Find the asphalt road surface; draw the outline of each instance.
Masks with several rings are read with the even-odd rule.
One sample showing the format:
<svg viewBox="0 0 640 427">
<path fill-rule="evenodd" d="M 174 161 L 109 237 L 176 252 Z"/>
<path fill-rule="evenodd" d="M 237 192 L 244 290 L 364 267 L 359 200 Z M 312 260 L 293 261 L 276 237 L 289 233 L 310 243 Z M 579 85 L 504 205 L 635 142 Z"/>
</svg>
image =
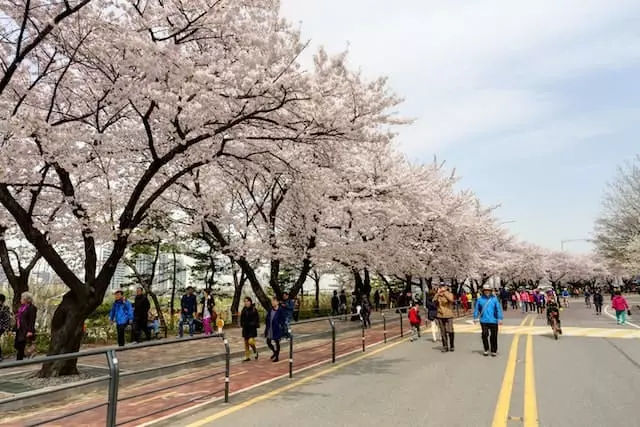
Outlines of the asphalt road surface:
<svg viewBox="0 0 640 427">
<path fill-rule="evenodd" d="M 252 390 L 234 399 L 233 405 L 216 405 L 164 421 L 166 425 L 233 427 L 344 426 L 452 426 L 469 427 L 546 426 L 550 427 L 640 425 L 637 393 L 640 389 L 640 325 L 618 326 L 609 315 L 597 316 L 579 300 L 573 300 L 570 308 L 563 311 L 561 316 L 565 335 L 555 342 L 542 316 L 509 311 L 500 337 L 498 358 L 483 357 L 480 336 L 475 327 L 463 321 L 457 324 L 456 352 L 443 354 L 427 333 L 417 342 L 398 341 L 329 366 L 325 366 L 299 377 Z"/>
</svg>

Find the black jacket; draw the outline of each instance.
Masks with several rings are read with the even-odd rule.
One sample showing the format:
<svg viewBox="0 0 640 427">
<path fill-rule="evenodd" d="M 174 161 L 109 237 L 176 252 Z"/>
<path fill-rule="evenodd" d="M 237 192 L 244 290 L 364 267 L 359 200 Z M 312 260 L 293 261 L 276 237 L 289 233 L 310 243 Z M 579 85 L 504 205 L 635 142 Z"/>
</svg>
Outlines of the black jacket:
<svg viewBox="0 0 640 427">
<path fill-rule="evenodd" d="M 134 302 L 134 321 L 137 323 L 141 323 L 146 324 L 148 321 L 148 316 L 150 309 L 150 303 L 146 295 L 136 295 Z"/>
<path fill-rule="evenodd" d="M 603 297 L 601 293 L 596 293 L 595 295 L 594 293 L 593 300 L 595 305 L 602 305 L 603 303 Z"/>
<path fill-rule="evenodd" d="M 210 296 L 209 299 L 205 299 L 205 297 L 202 297 L 201 300 L 202 309 L 200 313 L 203 317 L 204 315 L 204 308 L 205 302 L 206 300 L 207 307 L 211 316 L 214 320 L 214 322 L 217 317 L 217 316 L 214 310 L 215 304 L 213 296 Z"/>
<path fill-rule="evenodd" d="M 192 295 L 184 294 L 181 299 L 181 314 L 186 315 L 192 316 L 196 313 L 197 307 L 197 300 L 195 295 L 191 294 Z"/>
<path fill-rule="evenodd" d="M 240 318 L 240 322 L 242 329 L 242 334 L 243 338 L 253 338 L 257 337 L 258 333 L 259 323 L 259 317 L 258 312 L 256 308 L 252 306 L 251 308 L 243 307 Z"/>
<path fill-rule="evenodd" d="M 37 313 L 37 308 L 33 304 L 29 304 L 25 311 L 22 313 L 19 328 L 16 323 L 16 333 L 15 342 L 24 342 L 35 339 L 35 325 Z M 31 332 L 33 334 L 31 338 L 27 338 L 27 333 Z"/>
</svg>

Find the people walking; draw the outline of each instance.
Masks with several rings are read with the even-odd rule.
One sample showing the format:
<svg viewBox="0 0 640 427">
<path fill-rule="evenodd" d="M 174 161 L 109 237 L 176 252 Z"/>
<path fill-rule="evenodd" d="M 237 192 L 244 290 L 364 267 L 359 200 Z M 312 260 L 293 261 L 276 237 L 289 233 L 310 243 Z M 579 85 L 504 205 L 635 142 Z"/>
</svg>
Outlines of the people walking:
<svg viewBox="0 0 640 427">
<path fill-rule="evenodd" d="M 271 349 L 272 353 L 271 359 L 274 363 L 279 361 L 280 347 L 280 341 L 283 335 L 283 330 L 285 326 L 286 315 L 277 298 L 273 296 L 272 301 L 272 306 L 268 312 L 265 324 L 265 335 L 267 346 Z"/>
<path fill-rule="evenodd" d="M 4 294 L 0 294 L 0 339 L 4 333 L 8 334 L 11 330 L 11 310 L 9 306 L 5 305 L 6 297 Z M 0 362 L 4 361 L 3 360 L 2 347 L 0 344 Z"/>
<path fill-rule="evenodd" d="M 593 299 L 593 303 L 595 307 L 596 315 L 601 315 L 602 313 L 603 300 L 603 296 L 600 290 L 598 289 L 594 292 Z"/>
<path fill-rule="evenodd" d="M 437 342 L 437 324 L 436 320 L 437 316 L 437 304 L 433 300 L 435 296 L 435 291 L 430 291 L 426 303 L 427 319 L 430 324 L 429 326 L 431 331 L 433 343 Z"/>
<path fill-rule="evenodd" d="M 110 313 L 110 321 L 116 325 L 118 346 L 123 347 L 125 344 L 125 333 L 127 326 L 131 325 L 134 319 L 134 313 L 130 302 L 124 298 L 122 290 L 116 290 L 114 293 L 114 301 Z"/>
<path fill-rule="evenodd" d="M 213 331 L 212 324 L 217 320 L 217 315 L 214 310 L 215 302 L 212 294 L 212 290 L 207 288 L 203 292 L 202 300 L 201 301 L 202 309 L 201 316 L 203 320 L 203 331 L 205 335 L 211 335 Z"/>
<path fill-rule="evenodd" d="M 617 323 L 619 325 L 625 325 L 626 321 L 627 314 L 631 314 L 630 309 L 628 303 L 624 297 L 618 289 L 614 294 L 611 305 L 615 312 Z"/>
<path fill-rule="evenodd" d="M 418 303 L 414 302 L 412 307 L 409 311 L 408 315 L 409 321 L 411 328 L 411 336 L 410 341 L 412 342 L 416 340 L 420 337 L 420 331 L 421 323 L 420 308 Z"/>
<path fill-rule="evenodd" d="M 241 312 L 240 319 L 240 323 L 242 330 L 242 336 L 244 341 L 245 353 L 244 361 L 250 361 L 251 351 L 252 351 L 256 360 L 258 359 L 258 353 L 255 340 L 259 326 L 259 314 L 253 303 L 252 299 L 250 297 L 246 297 L 244 301 L 244 306 Z"/>
<path fill-rule="evenodd" d="M 332 299 L 331 297 L 331 302 L 332 316 L 336 316 L 339 314 L 340 304 L 340 300 L 338 296 L 338 294 L 336 290 L 335 291 L 334 289 Z"/>
<path fill-rule="evenodd" d="M 142 287 L 138 287 L 136 290 L 136 295 L 134 300 L 133 333 L 133 341 L 137 343 L 141 342 L 141 336 L 143 332 L 147 341 L 151 341 L 151 332 L 148 326 L 148 321 L 150 308 L 150 303 L 147 297 L 144 293 Z"/>
<path fill-rule="evenodd" d="M 443 346 L 441 351 L 444 352 L 455 351 L 454 338 L 453 319 L 454 315 L 453 312 L 455 297 L 444 283 L 441 284 L 433 300 L 437 307 L 437 317 L 436 317 L 440 331 Z"/>
<path fill-rule="evenodd" d="M 179 328 L 178 334 L 181 339 L 184 334 L 184 323 L 188 324 L 189 330 L 189 335 L 192 336 L 194 335 L 194 316 L 197 310 L 197 300 L 194 291 L 193 287 L 189 286 L 186 290 L 186 294 L 182 296 L 181 301 L 181 315 L 178 326 Z"/>
<path fill-rule="evenodd" d="M 479 320 L 482 331 L 482 340 L 484 351 L 484 356 L 488 356 L 490 353 L 493 358 L 497 355 L 498 345 L 498 337 L 499 327 L 502 323 L 503 317 L 503 313 L 501 305 L 496 296 L 492 295 L 492 288 L 488 285 L 484 285 L 482 294 L 475 308 L 473 317 L 475 322 Z"/>
<path fill-rule="evenodd" d="M 342 289 L 339 296 L 339 312 L 345 322 L 347 318 L 347 297 L 344 289 Z"/>
</svg>

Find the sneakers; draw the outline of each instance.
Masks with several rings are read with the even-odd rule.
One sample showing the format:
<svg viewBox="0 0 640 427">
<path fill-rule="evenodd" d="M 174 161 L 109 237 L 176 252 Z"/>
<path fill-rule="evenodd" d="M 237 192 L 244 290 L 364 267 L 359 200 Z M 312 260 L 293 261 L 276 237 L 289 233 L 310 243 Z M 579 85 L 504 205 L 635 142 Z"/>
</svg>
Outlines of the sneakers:
<svg viewBox="0 0 640 427">
<path fill-rule="evenodd" d="M 497 355 L 497 353 L 493 352 L 491 353 L 491 357 L 496 357 Z"/>
<path fill-rule="evenodd" d="M 483 356 L 487 357 L 489 356 L 489 352 L 488 351 L 484 351 L 483 354 Z"/>
</svg>

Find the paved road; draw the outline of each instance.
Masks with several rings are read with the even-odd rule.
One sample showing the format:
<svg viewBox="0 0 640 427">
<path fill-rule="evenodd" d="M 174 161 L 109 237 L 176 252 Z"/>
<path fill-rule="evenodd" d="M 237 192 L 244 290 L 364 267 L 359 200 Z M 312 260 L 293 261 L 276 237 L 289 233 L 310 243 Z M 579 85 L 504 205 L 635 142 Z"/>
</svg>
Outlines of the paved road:
<svg viewBox="0 0 640 427">
<path fill-rule="evenodd" d="M 308 373 L 309 377 L 283 381 L 247 393 L 235 406 L 214 406 L 165 421 L 163 425 L 231 427 L 270 426 L 417 426 L 532 426 L 559 427 L 615 425 L 637 425 L 637 392 L 640 388 L 640 340 L 628 335 L 638 329 L 632 326 L 619 327 L 608 315 L 596 316 L 577 301 L 562 316 L 564 329 L 574 331 L 574 336 L 564 336 L 554 341 L 541 315 L 509 312 L 500 339 L 500 354 L 496 359 L 481 356 L 480 338 L 470 325 L 458 324 L 456 353 L 442 354 L 436 344 L 424 338 L 416 343 L 401 341 L 331 367 Z M 540 329 L 547 329 L 547 334 L 537 334 Z M 601 337 L 608 330 L 612 337 Z M 588 331 L 596 331 L 597 335 L 589 335 Z"/>
</svg>

